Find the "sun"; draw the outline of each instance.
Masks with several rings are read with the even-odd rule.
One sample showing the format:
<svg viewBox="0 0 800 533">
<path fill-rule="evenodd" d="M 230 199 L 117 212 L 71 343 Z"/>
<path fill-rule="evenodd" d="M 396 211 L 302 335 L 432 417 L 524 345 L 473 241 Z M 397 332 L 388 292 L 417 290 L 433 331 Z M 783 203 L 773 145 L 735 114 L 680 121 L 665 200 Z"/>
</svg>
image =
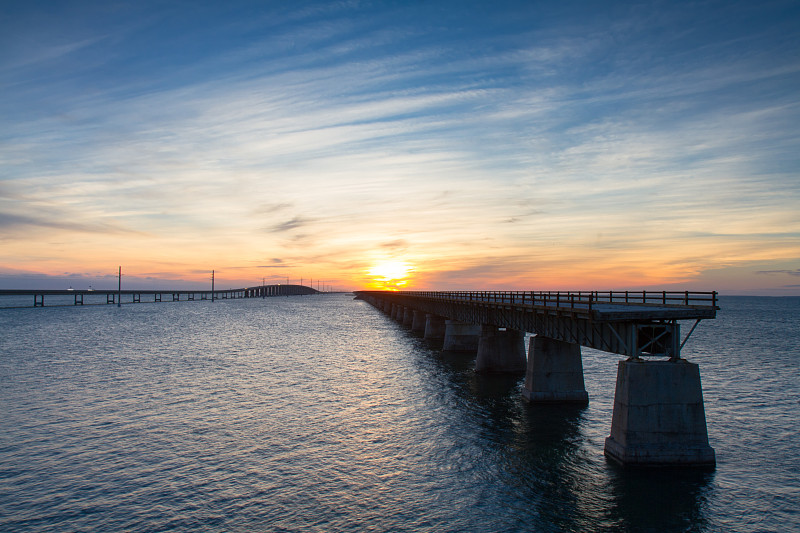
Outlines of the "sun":
<svg viewBox="0 0 800 533">
<path fill-rule="evenodd" d="M 372 266 L 366 273 L 373 278 L 369 285 L 373 288 L 384 290 L 399 290 L 407 285 L 409 281 L 410 275 L 414 270 L 413 266 L 404 261 L 385 261 Z"/>
</svg>

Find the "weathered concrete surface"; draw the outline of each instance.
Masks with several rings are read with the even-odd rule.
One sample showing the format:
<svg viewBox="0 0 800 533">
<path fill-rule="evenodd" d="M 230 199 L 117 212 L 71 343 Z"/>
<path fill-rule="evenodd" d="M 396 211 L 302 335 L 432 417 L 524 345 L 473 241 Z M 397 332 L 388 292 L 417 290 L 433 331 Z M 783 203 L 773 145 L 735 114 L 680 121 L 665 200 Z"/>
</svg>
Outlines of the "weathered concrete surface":
<svg viewBox="0 0 800 533">
<path fill-rule="evenodd" d="M 526 367 L 526 359 L 524 343 L 524 332 L 516 330 L 487 325 L 481 326 L 475 368 L 476 372 L 523 372 Z"/>
<path fill-rule="evenodd" d="M 714 449 L 709 446 L 699 370 L 698 365 L 684 360 L 672 361 L 652 361 L 631 360 L 619 362 L 611 431 L 611 435 L 605 440 L 605 456 L 626 465 L 660 466 L 673 465 L 715 465 Z"/>
<path fill-rule="evenodd" d="M 451 320 L 445 320 L 445 334 L 442 349 L 446 351 L 464 351 L 473 352 L 477 351 L 480 335 L 481 326 Z"/>
<path fill-rule="evenodd" d="M 525 384 L 522 393 L 524 398 L 530 402 L 539 403 L 588 403 L 588 395 L 585 389 L 581 353 L 579 345 L 538 335 L 530 338 Z"/>
<path fill-rule="evenodd" d="M 437 339 L 443 339 L 445 335 L 445 329 L 446 327 L 444 318 L 433 314 L 428 313 L 426 316 L 426 323 L 425 327 L 424 338 L 432 340 Z"/>
<path fill-rule="evenodd" d="M 412 331 L 421 333 L 424 332 L 426 323 L 426 315 L 423 311 L 415 310 L 413 312 L 413 318 L 411 326 Z"/>
</svg>

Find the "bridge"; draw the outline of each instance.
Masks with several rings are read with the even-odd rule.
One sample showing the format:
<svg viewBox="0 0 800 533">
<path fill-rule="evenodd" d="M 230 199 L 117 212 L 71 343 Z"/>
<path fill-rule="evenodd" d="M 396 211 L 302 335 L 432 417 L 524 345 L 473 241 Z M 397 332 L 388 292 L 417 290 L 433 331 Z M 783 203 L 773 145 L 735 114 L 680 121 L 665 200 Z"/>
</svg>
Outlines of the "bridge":
<svg viewBox="0 0 800 533">
<path fill-rule="evenodd" d="M 45 296 L 52 306 L 74 305 L 79 306 L 86 305 L 159 302 L 172 301 L 216 300 L 317 294 L 320 292 L 306 285 L 264 285 L 242 288 L 218 290 L 184 290 L 153 289 L 137 290 L 103 289 L 99 290 L 91 289 L 8 289 L 0 290 L 0 297 L 18 297 L 9 300 L 13 305 L 0 304 L 0 308 L 9 307 L 29 307 L 24 304 L 26 298 L 35 307 L 45 307 Z"/>
<path fill-rule="evenodd" d="M 627 360 L 619 361 L 610 436 L 605 441 L 605 456 L 624 465 L 660 466 L 683 465 L 707 466 L 716 464 L 714 450 L 709 445 L 698 365 L 680 358 L 681 350 L 701 320 L 716 318 L 717 292 L 662 291 L 508 292 L 466 291 L 444 292 L 418 292 L 358 291 L 356 295 L 433 342 L 442 342 L 442 350 L 476 352 L 475 370 L 479 372 L 526 372 L 522 396 L 531 403 L 587 403 L 580 346 L 627 356 Z M 694 321 L 688 333 L 681 338 L 681 321 Z M 531 334 L 527 356 L 524 341 L 526 332 Z"/>
</svg>

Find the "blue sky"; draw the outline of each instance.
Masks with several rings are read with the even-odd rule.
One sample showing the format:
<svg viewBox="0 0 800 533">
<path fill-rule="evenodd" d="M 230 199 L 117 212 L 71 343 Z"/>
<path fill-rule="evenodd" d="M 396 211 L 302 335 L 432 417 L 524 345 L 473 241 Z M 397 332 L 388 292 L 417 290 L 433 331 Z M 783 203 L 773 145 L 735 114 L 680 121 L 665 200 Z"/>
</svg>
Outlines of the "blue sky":
<svg viewBox="0 0 800 533">
<path fill-rule="evenodd" d="M 800 294 L 800 133 L 800 5 L 796 2 L 171 2 L 5 2 L 0 13 L 0 286 L 101 282 L 121 264 L 133 283 L 204 283 L 211 268 L 232 284 L 317 277 L 352 289 L 369 283 L 382 264 L 407 266 L 409 286 L 420 288 L 591 289 L 673 287 L 767 294 Z"/>
</svg>

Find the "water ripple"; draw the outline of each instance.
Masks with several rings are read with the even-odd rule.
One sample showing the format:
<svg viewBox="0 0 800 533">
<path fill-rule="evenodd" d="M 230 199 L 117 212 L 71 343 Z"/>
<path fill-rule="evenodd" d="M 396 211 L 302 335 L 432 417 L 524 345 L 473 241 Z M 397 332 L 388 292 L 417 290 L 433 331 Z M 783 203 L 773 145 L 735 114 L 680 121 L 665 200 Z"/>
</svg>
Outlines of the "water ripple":
<svg viewBox="0 0 800 533">
<path fill-rule="evenodd" d="M 163 530 L 206 531 L 572 531 L 605 530 L 655 531 L 784 530 L 800 528 L 800 441 L 795 427 L 800 413 L 798 299 L 723 299 L 720 319 L 702 324 L 686 348 L 686 355 L 701 365 L 709 433 L 719 461 L 714 472 L 672 471 L 640 472 L 621 469 L 603 459 L 602 449 L 610 424 L 617 356 L 584 349 L 584 367 L 591 404 L 586 408 L 529 406 L 520 399 L 521 377 L 476 376 L 470 356 L 439 352 L 371 307 L 345 296 L 328 296 L 75 308 L 0 310 L 4 334 L 0 341 L 0 529 L 10 531 Z"/>
</svg>

